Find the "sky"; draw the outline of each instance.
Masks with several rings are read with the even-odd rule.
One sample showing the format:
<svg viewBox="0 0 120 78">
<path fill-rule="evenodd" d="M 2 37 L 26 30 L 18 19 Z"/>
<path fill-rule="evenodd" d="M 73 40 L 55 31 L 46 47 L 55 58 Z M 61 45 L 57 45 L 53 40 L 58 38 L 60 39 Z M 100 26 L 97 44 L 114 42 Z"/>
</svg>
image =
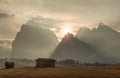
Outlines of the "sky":
<svg viewBox="0 0 120 78">
<path fill-rule="evenodd" d="M 63 37 L 63 32 L 65 28 L 69 28 L 71 33 L 76 34 L 80 27 L 86 27 L 91 28 L 95 27 L 100 23 L 98 22 L 102 22 L 108 25 L 118 31 L 120 31 L 120 8 L 119 10 L 120 4 L 120 0 L 0 0 L 0 41 L 3 43 L 0 43 L 0 44 L 2 47 L 6 47 L 5 44 L 9 46 L 7 47 L 10 48 L 11 42 L 15 37 L 17 32 L 19 31 L 22 24 L 30 22 L 32 23 L 33 21 L 38 24 L 40 24 L 37 26 L 39 26 L 50 29 L 51 30 L 56 34 L 59 40 Z"/>
<path fill-rule="evenodd" d="M 53 22 L 52 24 L 50 23 L 51 26 L 50 29 L 60 34 L 59 31 L 65 27 L 69 27 L 71 28 L 73 32 L 78 32 L 76 31 L 80 28 L 78 27 L 86 26 L 90 28 L 92 28 L 98 25 L 99 22 L 103 22 L 118 30 L 120 30 L 119 23 L 120 25 L 120 9 L 119 11 L 120 4 L 119 6 L 120 0 L 0 0 L 0 22 L 3 22 L 1 23 L 0 24 L 0 30 L 1 28 L 0 35 L 1 35 L 0 38 L 9 38 L 14 39 L 14 37 L 17 31 L 19 31 L 21 24 L 25 23 L 26 21 L 31 19 L 31 17 L 43 18 L 48 21 L 44 21 L 48 23 L 49 19 L 51 23 L 51 19 Z"/>
</svg>

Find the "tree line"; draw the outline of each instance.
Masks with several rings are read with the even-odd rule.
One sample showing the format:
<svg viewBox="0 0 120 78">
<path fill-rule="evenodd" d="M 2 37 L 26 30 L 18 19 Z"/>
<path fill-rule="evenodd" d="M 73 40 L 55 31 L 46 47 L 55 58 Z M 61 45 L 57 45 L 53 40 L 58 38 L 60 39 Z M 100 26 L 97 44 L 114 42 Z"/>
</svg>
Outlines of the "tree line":
<svg viewBox="0 0 120 78">
<path fill-rule="evenodd" d="M 87 62 L 82 63 L 78 60 L 68 59 L 63 59 L 65 60 L 60 60 L 56 62 L 56 65 L 69 66 L 110 66 L 112 64 L 110 63 L 105 63 L 95 62 L 91 63 Z"/>
</svg>

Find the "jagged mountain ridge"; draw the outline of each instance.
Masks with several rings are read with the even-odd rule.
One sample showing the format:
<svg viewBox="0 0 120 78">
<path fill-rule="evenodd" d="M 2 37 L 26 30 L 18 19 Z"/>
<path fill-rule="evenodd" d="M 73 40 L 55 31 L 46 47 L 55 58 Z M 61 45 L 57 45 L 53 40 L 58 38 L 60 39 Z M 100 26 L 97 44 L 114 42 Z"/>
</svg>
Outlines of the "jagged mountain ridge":
<svg viewBox="0 0 120 78">
<path fill-rule="evenodd" d="M 53 58 L 58 60 L 63 59 L 76 59 L 80 61 L 81 62 L 115 62 L 119 62 L 120 58 L 119 59 L 120 51 L 120 33 L 103 24 L 104 23 L 100 23 L 99 27 L 95 29 L 91 30 L 87 28 L 80 28 L 76 37 L 69 33 L 65 36 L 59 44 L 57 47 L 58 42 L 56 36 L 51 31 L 44 29 L 31 26 L 23 25 L 20 32 L 17 34 L 15 39 L 13 43 L 13 51 L 12 55 L 13 57 L 22 58 L 34 58 L 48 56 L 51 54 L 50 59 L 51 58 Z M 45 49 L 50 51 L 44 51 Z M 53 52 L 51 55 L 52 50 Z M 34 43 L 31 43 L 32 42 Z"/>
<path fill-rule="evenodd" d="M 98 28 L 91 30 L 87 28 L 80 28 L 78 32 L 77 37 L 78 39 L 85 42 L 95 48 L 96 48 L 96 50 L 102 53 L 108 58 L 109 58 L 109 61 L 112 62 L 119 62 L 120 58 L 119 56 L 120 54 L 120 33 L 116 31 L 108 26 L 102 23 L 100 23 Z"/>
<path fill-rule="evenodd" d="M 12 57 L 15 58 L 22 58 L 35 59 L 41 57 L 49 57 L 49 56 L 54 49 L 58 44 L 58 41 L 56 37 L 53 32 L 47 29 L 44 29 L 36 26 L 32 26 L 24 24 L 25 25 L 22 25 L 20 32 L 18 32 L 14 41 L 13 40 L 12 49 Z"/>
<path fill-rule="evenodd" d="M 75 59 L 80 61 L 81 62 L 95 62 L 100 61 L 98 62 L 103 62 L 103 60 L 101 60 L 105 57 L 103 55 L 98 52 L 93 48 L 84 42 L 83 42 L 79 40 L 71 34 L 69 32 L 62 40 L 55 50 L 51 56 L 51 58 L 58 59 L 56 60 L 71 59 Z"/>
</svg>

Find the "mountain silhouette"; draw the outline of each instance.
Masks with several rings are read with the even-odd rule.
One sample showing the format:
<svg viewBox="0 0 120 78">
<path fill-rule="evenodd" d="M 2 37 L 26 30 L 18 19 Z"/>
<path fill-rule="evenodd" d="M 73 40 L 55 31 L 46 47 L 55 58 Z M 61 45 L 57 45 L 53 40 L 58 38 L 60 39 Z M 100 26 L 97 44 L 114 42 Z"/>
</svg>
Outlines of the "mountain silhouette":
<svg viewBox="0 0 120 78">
<path fill-rule="evenodd" d="M 81 41 L 75 37 L 74 38 L 73 34 L 69 33 L 65 35 L 65 36 L 57 47 L 54 51 L 52 55 L 51 54 L 51 58 L 53 58 L 59 60 L 68 59 L 72 59 L 79 60 L 81 62 L 103 62 L 102 59 L 103 58 L 105 57 L 103 56 L 93 48 L 87 44 L 85 42 Z"/>
<path fill-rule="evenodd" d="M 33 59 L 41 57 L 49 57 L 49 56 L 54 49 L 58 44 L 58 41 L 56 37 L 53 32 L 47 29 L 41 28 L 37 26 L 32 26 L 24 24 L 25 25 L 22 25 L 20 32 L 18 32 L 14 41 L 13 40 L 12 49 L 12 57 L 15 58 L 24 58 Z"/>
<path fill-rule="evenodd" d="M 119 56 L 120 54 L 120 33 L 116 31 L 108 26 L 102 23 L 100 23 L 98 27 L 99 28 L 95 28 L 91 30 L 87 28 L 83 27 L 85 28 L 80 28 L 77 35 L 77 38 L 82 41 L 88 44 L 93 47 L 98 51 L 102 53 L 105 57 L 109 59 L 109 62 L 119 62 L 120 58 Z"/>
</svg>

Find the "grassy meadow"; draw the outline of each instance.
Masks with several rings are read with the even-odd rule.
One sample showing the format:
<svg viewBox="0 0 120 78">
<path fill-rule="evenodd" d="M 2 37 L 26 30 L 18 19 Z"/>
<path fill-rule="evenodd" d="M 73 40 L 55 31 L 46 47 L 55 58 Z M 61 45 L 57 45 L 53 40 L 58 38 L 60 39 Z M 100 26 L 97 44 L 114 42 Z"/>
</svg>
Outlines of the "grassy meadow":
<svg viewBox="0 0 120 78">
<path fill-rule="evenodd" d="M 0 78 L 120 78 L 120 66 L 118 65 L 114 65 L 112 66 L 95 67 L 63 67 L 47 68 L 43 68 L 27 67 L 22 68 L 6 69 L 0 69 Z"/>
</svg>

